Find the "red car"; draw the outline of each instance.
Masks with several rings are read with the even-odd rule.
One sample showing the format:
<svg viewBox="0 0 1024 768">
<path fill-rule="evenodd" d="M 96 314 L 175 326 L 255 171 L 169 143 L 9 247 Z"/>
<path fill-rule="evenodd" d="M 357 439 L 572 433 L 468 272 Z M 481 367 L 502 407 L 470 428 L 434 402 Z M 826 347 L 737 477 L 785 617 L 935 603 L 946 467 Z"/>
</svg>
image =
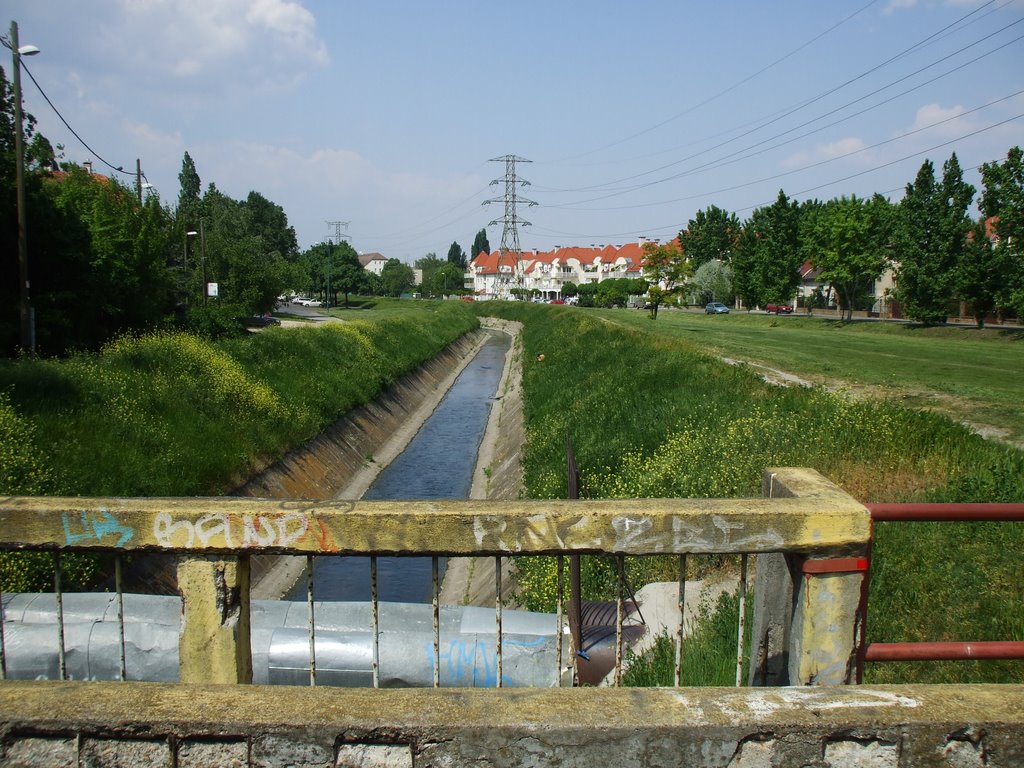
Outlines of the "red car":
<svg viewBox="0 0 1024 768">
<path fill-rule="evenodd" d="M 767 304 L 764 310 L 768 313 L 781 314 L 791 314 L 793 311 L 793 306 L 786 304 Z"/>
</svg>

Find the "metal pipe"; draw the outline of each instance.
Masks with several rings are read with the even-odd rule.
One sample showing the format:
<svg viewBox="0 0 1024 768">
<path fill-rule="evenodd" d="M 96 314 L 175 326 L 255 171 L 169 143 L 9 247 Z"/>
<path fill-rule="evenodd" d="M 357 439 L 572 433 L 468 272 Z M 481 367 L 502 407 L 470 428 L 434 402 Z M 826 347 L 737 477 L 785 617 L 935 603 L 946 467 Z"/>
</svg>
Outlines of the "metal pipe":
<svg viewBox="0 0 1024 768">
<path fill-rule="evenodd" d="M 502 640 L 502 557 L 499 555 L 495 557 L 495 563 L 496 581 L 495 585 L 496 599 L 495 611 L 496 621 L 496 669 L 497 673 L 496 682 L 496 688 L 502 688 L 503 663 Z"/>
<path fill-rule="evenodd" d="M 432 609 L 433 631 L 433 650 L 434 656 L 433 687 L 440 688 L 440 630 L 439 607 L 439 590 L 438 557 L 433 555 L 431 559 L 432 579 Z"/>
<path fill-rule="evenodd" d="M 1024 521 L 1024 504 L 1018 503 L 873 503 L 865 505 L 874 521 L 908 521 L 929 522 L 960 521 L 964 522 L 983 521 L 999 522 L 1008 521 Z"/>
<path fill-rule="evenodd" d="M 744 553 L 741 557 L 741 574 L 739 590 L 739 608 L 735 687 L 740 687 L 742 678 L 742 671 L 744 655 L 745 617 L 748 567 L 748 555 Z"/>
<path fill-rule="evenodd" d="M 0 680 L 6 680 L 6 646 L 4 630 L 4 625 L 5 613 L 3 607 L 3 593 L 0 589 Z"/>
<path fill-rule="evenodd" d="M 1024 642 L 1016 641 L 979 641 L 977 642 L 924 642 L 872 643 L 867 646 L 865 660 L 871 662 L 912 661 L 967 660 L 978 659 L 997 660 L 1024 659 Z"/>
<path fill-rule="evenodd" d="M 617 590 L 616 611 L 616 640 L 614 684 L 616 688 L 622 685 L 622 654 L 624 611 L 624 584 L 625 580 L 624 569 L 624 556 L 616 555 Z"/>
<path fill-rule="evenodd" d="M 685 596 L 687 561 L 687 555 L 682 553 L 679 557 L 679 580 L 678 599 L 679 619 L 674 676 L 674 685 L 677 687 L 681 686 L 681 678 L 685 630 L 684 626 L 685 618 Z"/>
<path fill-rule="evenodd" d="M 315 621 L 314 598 L 314 557 L 311 555 L 307 555 L 307 597 L 308 619 L 309 657 L 310 668 L 309 683 L 311 687 L 316 687 L 316 663 L 315 640 Z"/>
<path fill-rule="evenodd" d="M 123 594 L 123 580 L 122 557 L 120 553 L 115 554 L 115 585 L 117 609 L 118 632 L 119 638 L 119 661 L 120 679 L 123 681 L 127 680 L 126 663 L 124 617 Z"/>
<path fill-rule="evenodd" d="M 373 637 L 372 660 L 372 680 L 374 688 L 380 688 L 380 645 L 379 612 L 378 578 L 377 565 L 377 556 L 370 556 L 371 595 L 371 629 Z"/>
<path fill-rule="evenodd" d="M 58 659 L 59 680 L 67 680 L 66 667 L 65 629 L 62 588 L 62 569 L 60 551 L 54 553 L 54 580 L 57 615 Z"/>
<path fill-rule="evenodd" d="M 564 556 L 560 553 L 557 557 L 557 587 L 556 610 L 556 662 L 558 675 L 561 677 L 563 658 L 563 641 L 562 637 L 563 617 L 564 577 Z M 2 640 L 2 627 L 0 627 L 0 640 Z"/>
</svg>

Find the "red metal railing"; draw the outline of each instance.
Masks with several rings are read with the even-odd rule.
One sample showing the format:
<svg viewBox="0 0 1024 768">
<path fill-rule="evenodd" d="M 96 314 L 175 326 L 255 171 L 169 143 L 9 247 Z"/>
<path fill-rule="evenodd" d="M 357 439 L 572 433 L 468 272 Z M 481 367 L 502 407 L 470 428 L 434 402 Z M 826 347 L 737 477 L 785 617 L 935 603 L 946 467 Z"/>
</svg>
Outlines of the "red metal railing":
<svg viewBox="0 0 1024 768">
<path fill-rule="evenodd" d="M 857 681 L 862 682 L 864 662 L 961 660 L 978 659 L 1024 659 L 1024 642 L 1012 641 L 977 641 L 973 642 L 911 642 L 863 644 L 858 662 Z M 1024 504 L 986 503 L 878 503 L 865 505 L 871 514 L 872 524 L 876 522 L 1024 522 Z M 867 595 L 869 579 L 865 579 L 861 614 L 866 617 Z M 870 549 L 868 559 L 870 572 Z"/>
</svg>

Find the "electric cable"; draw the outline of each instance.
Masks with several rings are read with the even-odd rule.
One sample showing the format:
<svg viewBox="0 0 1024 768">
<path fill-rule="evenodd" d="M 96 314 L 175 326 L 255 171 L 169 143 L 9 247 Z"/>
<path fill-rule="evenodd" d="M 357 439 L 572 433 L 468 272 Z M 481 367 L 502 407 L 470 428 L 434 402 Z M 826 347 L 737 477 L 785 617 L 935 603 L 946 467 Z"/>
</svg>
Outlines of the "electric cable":
<svg viewBox="0 0 1024 768">
<path fill-rule="evenodd" d="M 79 142 L 95 157 L 112 170 L 127 175 L 132 176 L 136 174 L 124 170 L 122 166 L 114 166 L 93 149 L 75 130 L 68 122 L 47 95 L 36 80 L 27 66 L 22 60 L 21 67 L 29 76 L 36 88 L 63 123 Z"/>
</svg>

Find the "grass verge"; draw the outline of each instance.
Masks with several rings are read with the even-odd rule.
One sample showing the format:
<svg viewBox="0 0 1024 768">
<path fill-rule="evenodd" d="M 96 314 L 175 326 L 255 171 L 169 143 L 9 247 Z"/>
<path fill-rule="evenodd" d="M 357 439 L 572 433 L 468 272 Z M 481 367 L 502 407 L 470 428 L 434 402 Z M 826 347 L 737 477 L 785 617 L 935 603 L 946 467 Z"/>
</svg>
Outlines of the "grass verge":
<svg viewBox="0 0 1024 768">
<path fill-rule="evenodd" d="M 814 467 L 862 501 L 1024 501 L 1024 452 L 989 441 L 939 414 L 910 410 L 890 401 L 851 397 L 821 389 L 770 387 L 749 369 L 722 364 L 713 350 L 700 352 L 669 323 L 646 321 L 642 312 L 631 315 L 648 324 L 639 328 L 613 319 L 631 314 L 581 311 L 577 308 L 490 303 L 477 310 L 524 322 L 524 392 L 527 438 L 523 461 L 530 498 L 565 498 L 565 434 L 572 435 L 586 493 L 592 497 L 722 497 L 759 495 L 761 470 L 770 465 Z M 969 530 L 938 524 L 931 530 L 892 525 L 879 526 L 875 548 L 877 568 L 870 599 L 869 641 L 928 639 L 997 640 L 1024 639 L 1019 553 L 1024 547 L 1024 527 L 1012 524 L 974 524 Z M 1024 662 L 979 662 L 972 664 L 872 666 L 867 679 L 931 682 L 1024 681 Z M 553 568 L 538 560 L 520 572 L 525 604 L 535 608 L 548 607 L 554 584 Z M 635 586 L 658 577 L 662 567 L 655 557 L 627 564 Z M 601 559 L 591 557 L 590 597 L 610 597 Z M 931 340 L 939 357 L 948 341 L 942 336 Z M 918 628 L 918 636 L 906 636 L 907 627 Z"/>
</svg>

